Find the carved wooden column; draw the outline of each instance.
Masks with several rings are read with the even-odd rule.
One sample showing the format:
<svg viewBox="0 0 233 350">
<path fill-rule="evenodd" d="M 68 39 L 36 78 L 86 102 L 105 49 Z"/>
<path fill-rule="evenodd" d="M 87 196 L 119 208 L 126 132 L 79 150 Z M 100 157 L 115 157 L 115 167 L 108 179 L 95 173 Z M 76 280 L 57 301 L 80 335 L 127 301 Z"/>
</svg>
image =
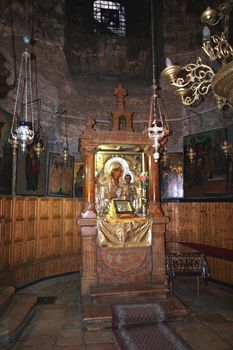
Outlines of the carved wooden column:
<svg viewBox="0 0 233 350">
<path fill-rule="evenodd" d="M 96 138 L 96 132 L 94 128 L 95 122 L 94 117 L 90 116 L 87 121 L 86 127 L 84 130 L 82 135 L 80 139 L 81 147 L 81 153 L 83 154 L 84 162 L 84 209 L 82 213 L 82 218 L 96 218 L 95 201 L 95 155 L 97 150 L 98 142 Z"/>
<path fill-rule="evenodd" d="M 96 219 L 80 219 L 79 224 L 81 228 L 81 257 L 82 261 L 81 276 L 81 294 L 84 295 L 90 294 L 90 287 L 97 284 L 97 268 L 96 264 L 97 260 L 97 250 L 96 246 L 97 230 L 97 224 Z"/>
<path fill-rule="evenodd" d="M 169 221 L 168 217 L 162 216 L 164 217 L 153 217 L 152 220 L 153 220 L 152 227 L 152 271 L 151 275 L 152 279 L 152 282 L 162 283 L 164 284 L 166 280 L 165 261 L 165 237 L 166 225 Z"/>
<path fill-rule="evenodd" d="M 83 295 L 90 294 L 90 286 L 97 285 L 97 270 L 96 266 L 97 256 L 96 249 L 97 227 L 95 204 L 95 154 L 97 150 L 98 140 L 94 127 L 95 121 L 93 117 L 88 117 L 86 127 L 80 139 L 81 147 L 81 151 L 83 156 L 84 162 L 84 208 L 81 214 L 82 218 L 79 219 L 79 223 L 81 231 L 81 257 L 82 261 L 81 276 L 81 294 Z"/>
<path fill-rule="evenodd" d="M 148 214 L 155 217 L 162 216 L 164 216 L 164 214 L 161 207 L 160 186 L 159 171 L 159 162 L 155 162 L 153 155 L 153 149 L 151 148 L 149 152 L 149 203 Z"/>
<path fill-rule="evenodd" d="M 153 155 L 153 148 L 150 148 L 149 155 L 149 205 L 148 212 L 152 217 L 153 222 L 152 225 L 152 269 L 151 276 L 152 282 L 160 283 L 164 284 L 166 280 L 165 261 L 165 237 L 166 225 L 169 221 L 169 218 L 164 216 L 161 206 L 160 186 L 159 171 L 159 162 L 155 162 Z"/>
<path fill-rule="evenodd" d="M 95 143 L 90 143 L 89 141 L 88 145 L 83 145 L 82 147 L 82 151 L 84 154 L 84 209 L 82 213 L 82 217 L 85 218 L 95 218 L 96 216 L 95 203 L 95 155 L 97 148 Z"/>
</svg>

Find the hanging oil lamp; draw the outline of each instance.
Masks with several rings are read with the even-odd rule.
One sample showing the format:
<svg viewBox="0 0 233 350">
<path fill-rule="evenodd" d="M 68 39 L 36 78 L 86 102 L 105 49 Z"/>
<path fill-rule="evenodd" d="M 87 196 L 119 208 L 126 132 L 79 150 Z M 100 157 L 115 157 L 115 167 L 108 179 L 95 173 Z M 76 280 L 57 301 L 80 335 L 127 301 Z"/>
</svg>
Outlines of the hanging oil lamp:
<svg viewBox="0 0 233 350">
<path fill-rule="evenodd" d="M 193 145 L 191 145 L 187 147 L 187 155 L 189 159 L 191 164 L 192 164 L 194 159 L 196 155 L 196 152 L 192 146 Z"/>
<path fill-rule="evenodd" d="M 162 165 L 165 166 L 167 165 L 168 156 L 167 151 L 167 147 L 164 146 L 161 160 Z"/>
<path fill-rule="evenodd" d="M 196 152 L 193 145 L 191 134 L 191 127 L 190 114 L 190 110 L 188 110 L 189 116 L 188 120 L 189 124 L 189 142 L 187 148 L 187 155 L 191 164 L 192 164 L 195 157 L 196 156 Z"/>
<path fill-rule="evenodd" d="M 156 163 L 158 161 L 160 156 L 161 146 L 161 141 L 168 137 L 170 133 L 168 125 L 166 120 L 162 102 L 160 97 L 158 93 L 158 87 L 156 83 L 156 72 L 155 49 L 154 26 L 154 4 L 153 0 L 151 0 L 151 35 L 152 57 L 152 94 L 151 99 L 149 121 L 147 131 L 148 135 L 152 142 L 153 152 L 153 157 Z"/>
<path fill-rule="evenodd" d="M 231 145 L 228 141 L 226 138 L 221 146 L 221 150 L 222 149 L 224 153 L 226 158 L 228 158 L 229 155 L 231 150 Z"/>
<path fill-rule="evenodd" d="M 37 157 L 38 158 L 39 158 L 41 154 L 45 149 L 43 141 L 42 129 L 40 123 L 40 117 L 39 119 L 41 109 L 40 106 L 40 99 L 38 99 L 36 100 L 37 104 L 37 122 L 35 126 L 35 134 L 33 146 L 33 149 Z"/>
<path fill-rule="evenodd" d="M 67 164 L 69 156 L 69 147 L 68 143 L 67 126 L 67 119 L 65 114 L 65 134 L 64 138 L 63 149 L 61 155 L 62 158 L 65 165 Z"/>
<path fill-rule="evenodd" d="M 11 144 L 14 151 L 15 151 L 16 145 L 20 144 L 22 152 L 25 152 L 26 146 L 32 143 L 34 138 L 34 123 L 33 112 L 32 89 L 32 81 L 31 62 L 31 58 L 27 48 L 26 48 L 22 55 L 19 75 L 15 103 L 12 121 L 11 132 L 11 138 L 8 140 Z M 24 101 L 21 103 L 21 107 L 19 110 L 19 100 Z M 28 113 L 30 108 L 30 114 Z"/>
<path fill-rule="evenodd" d="M 35 152 L 37 157 L 39 158 L 41 154 L 44 150 L 44 146 L 43 145 L 42 140 L 39 139 L 34 143 L 33 148 Z"/>
</svg>

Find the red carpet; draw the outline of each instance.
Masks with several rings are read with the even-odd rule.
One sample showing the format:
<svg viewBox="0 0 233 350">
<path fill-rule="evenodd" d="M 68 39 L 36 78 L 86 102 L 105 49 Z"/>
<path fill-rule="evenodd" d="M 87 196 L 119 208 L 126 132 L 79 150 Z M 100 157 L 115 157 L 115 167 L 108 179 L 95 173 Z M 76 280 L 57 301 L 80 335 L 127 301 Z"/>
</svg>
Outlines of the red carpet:
<svg viewBox="0 0 233 350">
<path fill-rule="evenodd" d="M 208 256 L 226 260 L 231 261 L 233 261 L 233 250 L 231 249 L 217 247 L 208 245 L 195 243 L 187 242 L 177 242 L 183 245 L 197 250 L 202 252 Z"/>
<path fill-rule="evenodd" d="M 119 345 L 122 350 L 190 350 L 190 347 L 164 322 L 167 318 L 167 312 L 160 303 L 155 303 L 151 304 L 145 304 L 113 305 L 112 308 L 112 323 L 113 331 Z"/>
</svg>

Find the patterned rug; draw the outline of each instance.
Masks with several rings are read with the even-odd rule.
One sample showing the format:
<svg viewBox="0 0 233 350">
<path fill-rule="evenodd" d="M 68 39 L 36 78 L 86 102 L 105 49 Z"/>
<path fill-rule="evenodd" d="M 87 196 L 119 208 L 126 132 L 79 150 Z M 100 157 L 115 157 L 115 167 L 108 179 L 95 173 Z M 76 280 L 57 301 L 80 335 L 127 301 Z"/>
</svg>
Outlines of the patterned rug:
<svg viewBox="0 0 233 350">
<path fill-rule="evenodd" d="M 117 340 L 119 345 L 122 350 L 190 350 L 191 348 L 176 334 L 174 330 L 165 323 L 167 319 L 167 313 L 163 306 L 159 303 L 155 303 L 151 304 L 140 304 L 118 305 L 112 305 L 112 324 L 113 332 Z"/>
</svg>

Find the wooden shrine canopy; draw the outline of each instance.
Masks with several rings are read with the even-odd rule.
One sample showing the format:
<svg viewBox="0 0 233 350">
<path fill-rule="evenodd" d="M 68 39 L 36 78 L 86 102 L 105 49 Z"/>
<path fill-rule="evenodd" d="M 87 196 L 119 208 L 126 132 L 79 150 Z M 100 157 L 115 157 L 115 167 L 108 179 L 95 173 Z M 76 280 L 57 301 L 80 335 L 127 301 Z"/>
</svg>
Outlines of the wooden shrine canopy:
<svg viewBox="0 0 233 350">
<path fill-rule="evenodd" d="M 122 151 L 132 150 L 146 153 L 148 160 L 149 186 L 149 191 L 148 214 L 152 221 L 152 237 L 150 251 L 150 262 L 147 266 L 151 266 L 149 275 L 151 282 L 165 283 L 165 249 L 164 244 L 165 226 L 168 221 L 168 217 L 165 217 L 161 208 L 160 197 L 159 174 L 159 162 L 154 161 L 152 143 L 146 132 L 141 133 L 132 131 L 132 113 L 125 109 L 125 101 L 126 91 L 121 84 L 114 91 L 117 98 L 117 109 L 111 112 L 112 118 L 112 131 L 100 131 L 95 129 L 95 121 L 93 117 L 89 117 L 85 128 L 80 138 L 81 151 L 84 162 L 84 208 L 79 223 L 81 228 L 82 250 L 82 265 L 81 288 L 82 294 L 89 294 L 91 286 L 96 285 L 107 278 L 114 283 L 121 283 L 122 274 L 118 275 L 117 280 L 114 279 L 114 273 L 107 274 L 100 262 L 101 257 L 110 261 L 113 256 L 110 258 L 104 254 L 115 254 L 108 250 L 108 253 L 103 247 L 102 252 L 97 246 L 97 217 L 95 205 L 95 158 L 97 153 L 102 150 L 114 151 L 118 151 L 120 156 Z M 133 258 L 132 248 L 128 248 L 122 256 L 130 256 L 131 262 Z M 129 274 L 126 279 L 130 281 L 132 275 L 129 270 Z M 137 271 L 134 279 L 145 278 L 142 276 L 137 276 Z M 124 268 L 122 265 L 119 269 Z M 107 269 L 110 270 L 111 266 Z"/>
<path fill-rule="evenodd" d="M 149 184 L 149 198 L 148 213 L 153 216 L 163 216 L 160 203 L 159 167 L 159 162 L 155 162 L 153 155 L 153 149 L 151 140 L 150 140 L 146 131 L 141 133 L 132 131 L 132 117 L 133 113 L 126 110 L 125 107 L 126 88 L 125 90 L 122 85 L 120 85 L 113 91 L 117 97 L 117 103 L 118 109 L 111 112 L 112 118 L 112 131 L 100 131 L 95 129 L 95 119 L 91 116 L 88 118 L 86 126 L 80 138 L 81 153 L 82 153 L 84 161 L 85 176 L 84 185 L 84 206 L 83 217 L 90 218 L 96 217 L 95 212 L 95 156 L 98 151 L 103 149 L 114 150 L 118 149 L 119 153 L 124 150 L 134 147 L 135 150 L 141 151 L 143 150 L 148 156 Z"/>
</svg>

